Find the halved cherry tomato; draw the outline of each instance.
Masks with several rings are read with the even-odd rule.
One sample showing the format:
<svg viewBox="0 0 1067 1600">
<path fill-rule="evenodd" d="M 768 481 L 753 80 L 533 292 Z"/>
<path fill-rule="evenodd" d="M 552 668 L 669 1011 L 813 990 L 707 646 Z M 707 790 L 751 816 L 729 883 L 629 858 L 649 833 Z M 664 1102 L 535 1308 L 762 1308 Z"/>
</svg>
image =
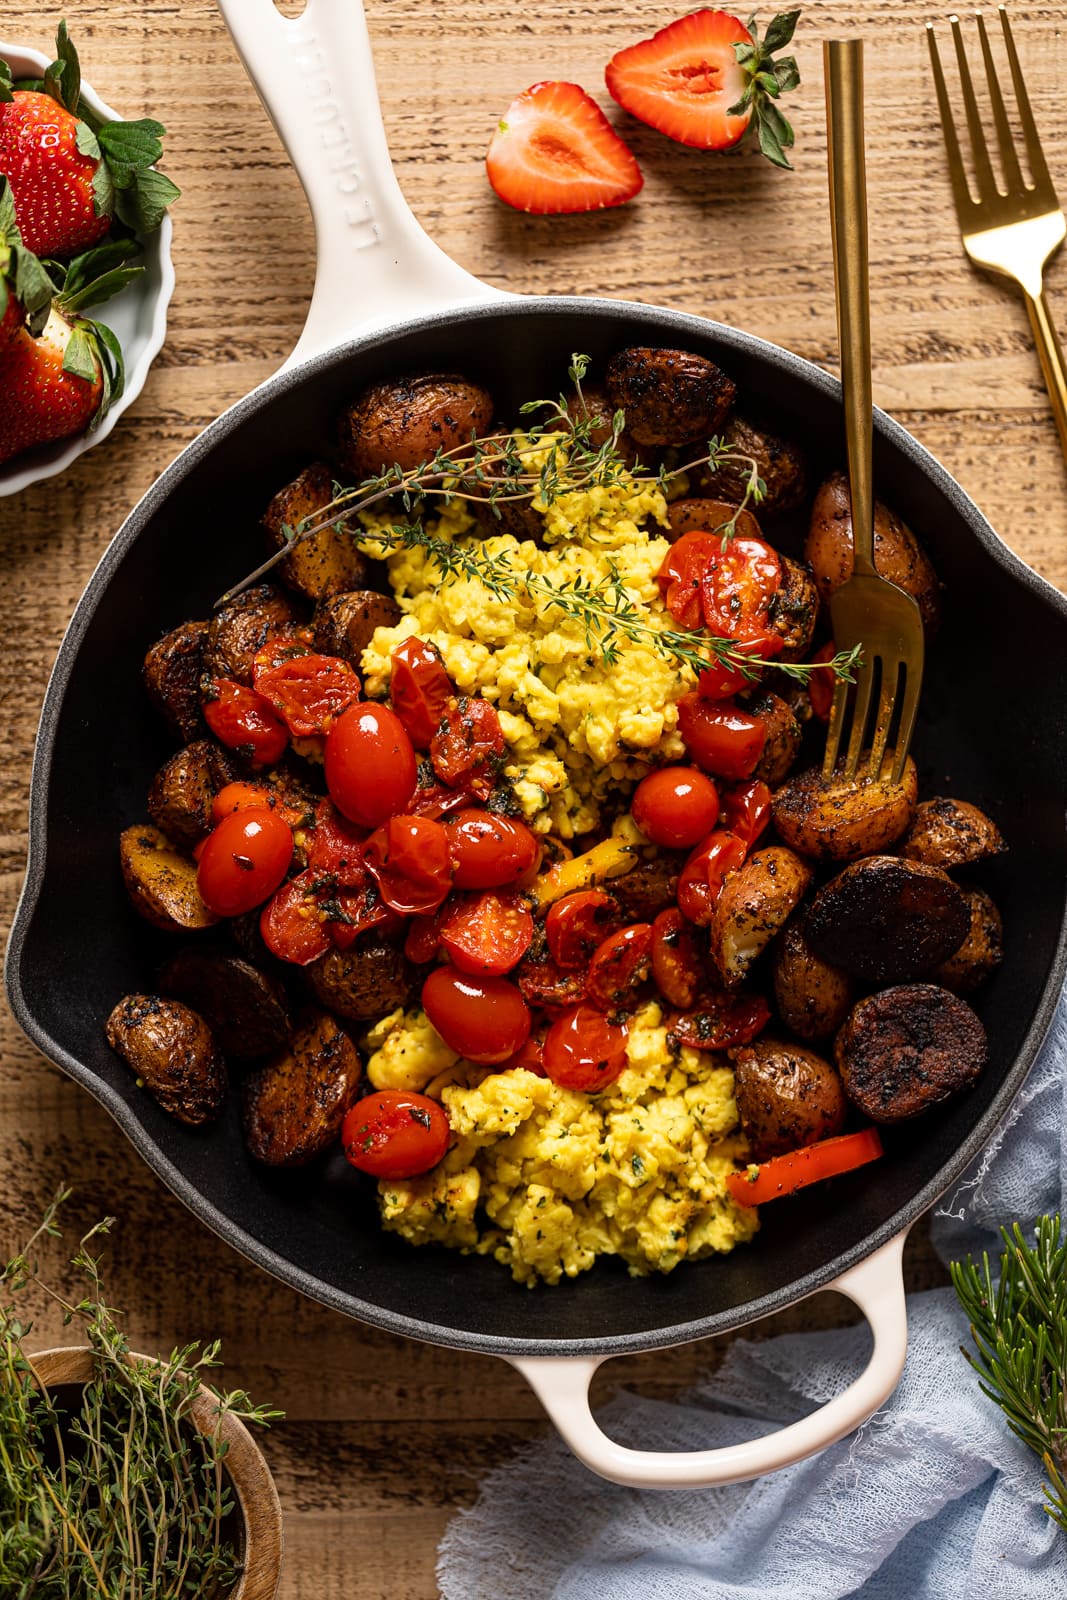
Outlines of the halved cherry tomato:
<svg viewBox="0 0 1067 1600">
<path fill-rule="evenodd" d="M 326 930 L 333 944 L 340 949 L 348 949 L 361 934 L 373 928 L 379 928 L 381 936 L 388 936 L 392 928 L 398 932 L 403 926 L 403 920 L 396 912 L 386 905 L 376 884 L 367 872 L 363 884 L 346 888 L 339 887 L 328 891 L 321 903 L 321 912 L 325 919 Z"/>
<path fill-rule="evenodd" d="M 485 891 L 456 897 L 451 910 L 440 929 L 440 945 L 457 968 L 473 975 L 503 975 L 517 966 L 529 948 L 533 938 L 534 924 L 529 907 L 520 895 L 513 892 Z"/>
<path fill-rule="evenodd" d="M 419 638 L 412 636 L 395 646 L 391 653 L 390 702 L 416 748 L 426 751 L 456 692 L 437 650 Z"/>
<path fill-rule="evenodd" d="M 618 1077 L 627 1064 L 627 1027 L 610 1021 L 599 1009 L 580 1003 L 555 1021 L 546 1033 L 543 1049 L 543 1065 L 547 1077 L 561 1087 L 589 1092 L 595 1092 L 606 1087 Z"/>
<path fill-rule="evenodd" d="M 208 681 L 202 692 L 202 706 L 204 718 L 212 732 L 225 745 L 245 755 L 257 766 L 268 766 L 278 761 L 289 745 L 289 732 L 268 701 L 253 689 L 232 679 L 216 678 Z"/>
<path fill-rule="evenodd" d="M 682 1015 L 670 1019 L 668 1026 L 668 1041 L 673 1046 L 683 1045 L 699 1050 L 719 1050 L 749 1043 L 763 1030 L 770 1018 L 770 1008 L 762 995 L 716 990 L 707 993 L 691 1008 Z"/>
<path fill-rule="evenodd" d="M 307 865 L 334 879 L 340 887 L 359 888 L 367 882 L 367 870 L 362 857 L 362 845 L 366 837 L 365 832 L 357 828 L 340 813 L 328 797 L 322 797 L 316 809 L 314 826 L 307 830 L 305 849 Z"/>
<path fill-rule="evenodd" d="M 452 871 L 447 832 L 441 824 L 431 819 L 403 815 L 392 817 L 367 840 L 363 847 L 364 862 L 376 881 L 385 904 L 403 915 L 428 915 L 439 907 L 452 887 Z"/>
<path fill-rule="evenodd" d="M 772 795 L 770 788 L 760 780 L 751 780 L 746 783 L 723 791 L 720 821 L 722 827 L 742 840 L 750 851 L 769 823 L 771 817 Z"/>
<path fill-rule="evenodd" d="M 404 953 L 408 960 L 417 965 L 429 964 L 437 959 L 440 949 L 440 936 L 441 928 L 452 907 L 452 899 L 450 895 L 435 912 L 425 916 L 412 916 L 408 921 L 404 947 Z"/>
<path fill-rule="evenodd" d="M 583 973 L 562 970 L 550 956 L 544 956 L 534 960 L 525 960 L 515 974 L 522 995 L 528 1003 L 550 1011 L 576 1005 L 585 999 L 585 978 Z"/>
<path fill-rule="evenodd" d="M 456 790 L 440 783 L 425 785 L 420 783 L 405 806 L 406 814 L 428 817 L 435 820 L 452 815 L 461 810 L 471 808 L 474 803 L 474 796 L 466 790 Z"/>
<path fill-rule="evenodd" d="M 641 987 L 651 974 L 652 924 L 640 923 L 626 926 L 603 941 L 591 960 L 586 981 L 586 992 L 589 1003 L 604 1011 L 633 1010 L 638 1006 Z"/>
<path fill-rule="evenodd" d="M 402 1180 L 425 1173 L 438 1164 L 447 1152 L 450 1141 L 450 1128 L 447 1115 L 440 1104 L 424 1095 L 407 1091 L 385 1090 L 367 1096 L 356 1103 L 346 1114 L 342 1125 L 341 1140 L 346 1159 L 357 1169 L 382 1179 Z"/>
<path fill-rule="evenodd" d="M 715 830 L 690 854 L 679 875 L 676 896 L 678 908 L 689 921 L 701 926 L 709 925 L 727 873 L 743 865 L 748 850 L 743 841 L 725 830 Z"/>
<path fill-rule="evenodd" d="M 309 807 L 296 805 L 286 798 L 282 792 L 267 783 L 260 784 L 244 781 L 236 781 L 225 785 L 215 796 L 212 802 L 212 816 L 217 823 L 226 816 L 239 811 L 265 809 L 272 810 L 294 829 L 307 821 Z"/>
<path fill-rule="evenodd" d="M 694 767 L 670 766 L 651 772 L 638 785 L 631 801 L 631 812 L 637 825 L 649 840 L 664 848 L 682 849 L 694 846 L 714 827 L 719 815 L 719 797 L 715 786 L 703 772 Z"/>
<path fill-rule="evenodd" d="M 273 811 L 261 807 L 257 810 L 244 810 L 223 818 L 208 837 L 198 859 L 197 881 L 200 894 L 207 908 L 220 916 L 239 916 L 261 904 L 271 896 L 284 879 L 293 855 L 293 834 L 287 823 Z"/>
<path fill-rule="evenodd" d="M 672 1006 L 684 1011 L 693 1004 L 706 981 L 706 970 L 692 925 L 675 906 L 658 913 L 652 925 L 651 959 L 653 979 L 663 998 Z"/>
<path fill-rule="evenodd" d="M 756 684 L 761 676 L 759 671 L 746 671 L 723 660 L 714 660 L 698 676 L 698 692 L 705 700 L 716 701 L 728 698 Z M 747 641 L 733 641 L 733 650 L 743 656 L 756 658 L 756 663 L 766 661 L 778 655 L 784 642 L 779 634 L 771 634 L 759 639 Z"/>
<path fill-rule="evenodd" d="M 727 1190 L 738 1205 L 753 1207 L 792 1193 L 804 1186 L 857 1168 L 881 1156 L 883 1148 L 877 1129 L 870 1127 L 857 1132 L 826 1139 L 728 1175 L 726 1181 Z"/>
<path fill-rule="evenodd" d="M 769 609 L 781 583 L 781 566 L 777 553 L 763 540 L 754 536 L 735 534 L 723 548 L 722 544 L 706 564 L 702 577 L 701 594 L 704 623 L 714 635 L 735 640 L 761 644 L 770 637 L 767 626 Z"/>
<path fill-rule="evenodd" d="M 449 704 L 430 742 L 430 756 L 434 769 L 441 780 L 453 787 L 466 789 L 478 799 L 487 800 L 495 784 L 499 759 L 503 755 L 505 744 L 496 709 L 482 698 L 462 696 Z"/>
<path fill-rule="evenodd" d="M 331 944 L 320 904 L 327 890 L 321 875 L 309 868 L 277 890 L 260 915 L 260 932 L 268 948 L 278 958 L 297 965 L 308 965 L 326 953 Z"/>
<path fill-rule="evenodd" d="M 617 903 L 604 889 L 589 889 L 575 892 L 562 898 L 550 907 L 545 920 L 545 933 L 550 953 L 556 966 L 567 971 L 585 969 L 594 953 L 608 935 L 616 931 L 621 923 L 621 914 Z"/>
<path fill-rule="evenodd" d="M 710 531 L 696 530 L 685 534 L 673 543 L 657 574 L 667 609 L 680 628 L 690 631 L 700 630 L 704 623 L 702 600 L 702 579 L 709 562 L 722 548 L 723 536 Z"/>
<path fill-rule="evenodd" d="M 732 701 L 709 703 L 692 691 L 678 700 L 678 728 L 688 752 L 696 764 L 705 772 L 728 779 L 739 780 L 750 776 L 758 763 L 766 740 L 766 726 L 762 719 L 742 710 Z"/>
<path fill-rule="evenodd" d="M 422 1005 L 430 1022 L 447 1044 L 468 1060 L 479 1064 L 498 1065 L 516 1053 L 529 1037 L 532 1020 L 529 1008 L 515 985 L 502 977 L 475 977 L 460 972 L 448 965 L 441 965 L 428 975 L 422 987 Z"/>
<path fill-rule="evenodd" d="M 835 676 L 829 668 L 821 667 L 811 673 L 808 683 L 808 693 L 813 713 L 821 722 L 828 723 L 830 716 L 832 703 L 837 681 Z M 836 653 L 835 641 L 831 640 L 820 648 L 811 659 L 817 663 L 827 663 L 833 660 Z"/>
<path fill-rule="evenodd" d="M 253 658 L 252 677 L 253 687 L 256 687 L 256 676 L 283 662 L 313 653 L 313 631 L 302 624 L 289 623 L 280 625 L 256 652 Z"/>
<path fill-rule="evenodd" d="M 523 823 L 478 809 L 466 808 L 452 814 L 446 823 L 454 867 L 454 883 L 459 889 L 481 889 L 501 887 L 514 883 L 535 866 L 540 854 L 540 845 L 535 835 Z"/>
<path fill-rule="evenodd" d="M 418 776 L 413 744 L 396 714 L 386 706 L 372 703 L 354 704 L 333 723 L 325 739 L 325 774 L 327 787 L 334 802 L 345 816 L 362 827 L 373 828 L 403 812 L 415 789 Z"/>
<path fill-rule="evenodd" d="M 499 1071 L 517 1070 L 525 1070 L 543 1079 L 546 1075 L 543 1064 L 543 1041 L 531 1034 L 525 1043 L 515 1054 L 499 1064 Z"/>
<path fill-rule="evenodd" d="M 351 665 L 341 658 L 313 653 L 303 653 L 254 670 L 253 687 L 267 699 L 295 737 L 306 738 L 326 734 L 338 716 L 359 699 L 361 688 L 360 680 Z"/>
</svg>

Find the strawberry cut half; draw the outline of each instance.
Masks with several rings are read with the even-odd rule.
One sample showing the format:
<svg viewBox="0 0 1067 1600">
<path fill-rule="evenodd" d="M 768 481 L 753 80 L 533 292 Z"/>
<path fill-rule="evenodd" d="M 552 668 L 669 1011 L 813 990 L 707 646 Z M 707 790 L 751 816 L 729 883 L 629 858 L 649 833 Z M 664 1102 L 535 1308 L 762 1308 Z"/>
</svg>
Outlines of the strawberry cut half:
<svg viewBox="0 0 1067 1600">
<path fill-rule="evenodd" d="M 498 123 L 485 161 L 489 181 L 499 198 L 516 209 L 539 215 L 573 213 L 620 205 L 637 194 L 644 182 L 636 161 L 591 97 L 577 84 L 549 80 L 532 85 L 514 100 Z"/>
</svg>

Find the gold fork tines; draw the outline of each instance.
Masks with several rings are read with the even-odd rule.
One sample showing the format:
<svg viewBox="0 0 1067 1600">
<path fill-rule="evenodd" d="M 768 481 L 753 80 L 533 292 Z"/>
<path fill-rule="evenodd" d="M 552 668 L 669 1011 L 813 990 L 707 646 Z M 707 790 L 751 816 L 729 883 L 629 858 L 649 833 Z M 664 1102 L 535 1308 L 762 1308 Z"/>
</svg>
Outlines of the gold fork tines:
<svg viewBox="0 0 1067 1600">
<path fill-rule="evenodd" d="M 1053 325 L 1043 286 L 1043 271 L 1048 260 L 1067 235 L 1067 227 L 1043 153 L 1005 7 L 999 11 L 1030 180 L 1024 177 L 984 19 L 979 11 L 975 16 L 1004 186 L 1000 185 L 994 172 L 958 17 L 949 17 L 962 92 L 967 144 L 973 168 L 973 183 L 969 180 L 932 24 L 927 24 L 927 36 L 956 212 L 966 253 L 975 264 L 1014 280 L 1022 289 L 1065 458 L 1067 454 L 1067 366 Z"/>
</svg>

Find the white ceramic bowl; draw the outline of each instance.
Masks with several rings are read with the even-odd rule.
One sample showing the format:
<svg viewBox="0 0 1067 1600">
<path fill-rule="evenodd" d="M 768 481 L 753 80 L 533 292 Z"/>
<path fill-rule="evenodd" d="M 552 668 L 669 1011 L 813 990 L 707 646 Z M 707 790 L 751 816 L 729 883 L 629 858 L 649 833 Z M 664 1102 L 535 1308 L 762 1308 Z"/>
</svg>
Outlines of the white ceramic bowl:
<svg viewBox="0 0 1067 1600">
<path fill-rule="evenodd" d="M 107 324 L 115 332 L 124 353 L 126 378 L 124 391 L 95 430 L 50 446 L 42 446 L 0 467 L 0 496 L 11 495 L 67 469 L 79 456 L 107 437 L 126 408 L 135 400 L 143 387 L 151 364 L 165 339 L 167 310 L 175 283 L 170 251 L 172 225 L 168 215 L 158 230 L 147 241 L 135 264 L 143 265 L 146 272 L 119 294 L 91 312 L 94 318 Z M 52 59 L 36 51 L 0 40 L 0 57 L 9 63 L 15 79 L 41 77 Z M 88 105 L 101 117 L 115 119 L 119 115 L 102 100 L 84 80 L 80 89 Z"/>
</svg>

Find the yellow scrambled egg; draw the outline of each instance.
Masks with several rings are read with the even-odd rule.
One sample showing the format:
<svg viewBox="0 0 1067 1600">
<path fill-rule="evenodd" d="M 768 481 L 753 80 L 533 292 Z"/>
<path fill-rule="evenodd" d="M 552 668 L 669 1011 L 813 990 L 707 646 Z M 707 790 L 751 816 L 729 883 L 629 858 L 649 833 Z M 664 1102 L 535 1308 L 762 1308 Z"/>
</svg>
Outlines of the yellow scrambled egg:
<svg viewBox="0 0 1067 1600">
<path fill-rule="evenodd" d="M 510 758 L 506 771 L 529 823 L 537 830 L 568 838 L 596 827 L 603 798 L 645 775 L 651 758 L 675 761 L 685 756 L 677 725 L 676 699 L 695 684 L 691 670 L 639 639 L 617 637 L 614 661 L 605 661 L 597 635 L 589 636 L 584 620 L 561 610 L 545 587 L 582 585 L 600 603 L 621 592 L 652 627 L 674 627 L 655 578 L 668 551 L 666 502 L 656 482 L 622 473 L 618 482 L 559 494 L 548 506 L 533 502 L 545 517 L 544 546 L 503 533 L 484 539 L 469 533 L 475 522 L 464 502 L 450 501 L 427 530 L 505 568 L 511 592 L 506 598 L 492 592 L 478 577 L 446 575 L 425 548 L 405 548 L 387 557 L 390 582 L 404 616 L 395 628 L 378 628 L 362 658 L 366 692 L 373 698 L 388 694 L 391 649 L 413 633 L 436 646 L 460 692 L 484 697 L 497 707 Z M 368 553 L 385 553 L 374 544 L 374 515 L 364 517 Z M 526 456 L 536 468 L 545 453 L 530 449 Z"/>
<path fill-rule="evenodd" d="M 446 1046 L 421 1012 L 393 1013 L 370 1030 L 368 1074 L 375 1087 L 416 1089 L 440 1099 L 448 1114 L 455 1142 L 443 1162 L 421 1178 L 378 1184 L 383 1224 L 415 1244 L 436 1243 L 494 1255 L 524 1284 L 553 1283 L 588 1269 L 599 1255 L 620 1255 L 634 1275 L 671 1271 L 679 1262 L 727 1250 L 751 1237 L 758 1226 L 755 1211 L 737 1206 L 726 1192 L 725 1179 L 745 1153 L 733 1091 L 733 1073 L 718 1057 L 686 1048 L 672 1054 L 659 1006 L 651 1002 L 630 1020 L 627 1067 L 613 1084 L 597 1095 L 567 1090 L 522 1069 L 500 1072 L 466 1063 Z"/>
</svg>

